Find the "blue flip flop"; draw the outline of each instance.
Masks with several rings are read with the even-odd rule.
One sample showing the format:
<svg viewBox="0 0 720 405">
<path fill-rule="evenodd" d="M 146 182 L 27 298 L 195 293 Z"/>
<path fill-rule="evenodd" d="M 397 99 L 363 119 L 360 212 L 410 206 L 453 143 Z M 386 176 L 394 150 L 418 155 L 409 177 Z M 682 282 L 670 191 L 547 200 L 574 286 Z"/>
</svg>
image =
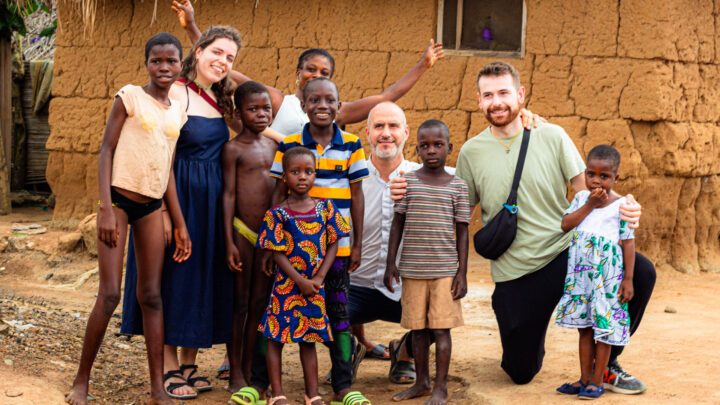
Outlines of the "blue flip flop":
<svg viewBox="0 0 720 405">
<path fill-rule="evenodd" d="M 580 384 L 580 386 L 578 386 L 572 385 L 576 383 L 565 383 L 561 386 L 556 389 L 556 391 L 563 394 L 577 395 L 587 386 L 581 381 L 583 380 L 577 380 L 579 381 L 575 382 Z"/>
<path fill-rule="evenodd" d="M 594 399 L 598 398 L 603 395 L 605 391 L 603 387 L 595 384 L 589 384 L 583 388 L 578 394 L 578 399 Z M 591 387 L 595 387 L 595 389 L 588 389 Z"/>
</svg>

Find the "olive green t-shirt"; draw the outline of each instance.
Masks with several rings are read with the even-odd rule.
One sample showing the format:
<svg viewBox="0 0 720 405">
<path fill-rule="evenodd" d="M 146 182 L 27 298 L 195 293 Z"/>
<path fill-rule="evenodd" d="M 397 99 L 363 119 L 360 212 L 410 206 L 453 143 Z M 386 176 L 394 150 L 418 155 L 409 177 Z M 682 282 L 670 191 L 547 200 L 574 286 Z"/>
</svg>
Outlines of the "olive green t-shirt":
<svg viewBox="0 0 720 405">
<path fill-rule="evenodd" d="M 503 255 L 491 262 L 492 277 L 495 282 L 509 281 L 541 269 L 569 246 L 571 234 L 561 231 L 561 220 L 568 203 L 566 196 L 567 186 L 571 179 L 585 170 L 584 161 L 570 138 L 561 127 L 551 124 L 544 124 L 532 130 L 523 171 L 518 190 L 518 227 L 515 240 Z M 482 210 L 482 223 L 486 224 L 498 213 L 506 201 L 511 188 L 522 139 L 522 134 L 512 143 L 510 152 L 493 136 L 489 128 L 467 141 L 460 150 L 455 174 L 468 184 L 470 206 L 480 203 Z"/>
</svg>

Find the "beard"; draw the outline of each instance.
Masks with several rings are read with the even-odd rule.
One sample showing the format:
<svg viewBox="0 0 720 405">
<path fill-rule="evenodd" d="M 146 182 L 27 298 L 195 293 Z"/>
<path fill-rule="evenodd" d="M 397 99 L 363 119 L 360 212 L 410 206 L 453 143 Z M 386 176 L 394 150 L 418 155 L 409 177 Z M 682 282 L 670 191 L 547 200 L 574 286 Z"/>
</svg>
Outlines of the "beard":
<svg viewBox="0 0 720 405">
<path fill-rule="evenodd" d="M 383 159 L 389 159 L 397 157 L 403 151 L 404 147 L 404 141 L 399 146 L 396 141 L 391 149 L 387 149 L 386 147 L 378 148 L 378 144 L 373 144 L 371 141 L 371 148 L 372 154 L 378 158 Z"/>
<path fill-rule="evenodd" d="M 512 107 L 505 105 L 501 106 L 503 107 L 498 107 L 490 109 L 485 112 L 485 116 L 488 121 L 494 126 L 499 127 L 503 127 L 513 122 L 518 115 L 520 111 L 519 107 L 514 109 Z M 492 116 L 492 112 L 501 110 L 507 110 L 509 113 L 505 117 L 501 118 L 496 118 Z"/>
</svg>

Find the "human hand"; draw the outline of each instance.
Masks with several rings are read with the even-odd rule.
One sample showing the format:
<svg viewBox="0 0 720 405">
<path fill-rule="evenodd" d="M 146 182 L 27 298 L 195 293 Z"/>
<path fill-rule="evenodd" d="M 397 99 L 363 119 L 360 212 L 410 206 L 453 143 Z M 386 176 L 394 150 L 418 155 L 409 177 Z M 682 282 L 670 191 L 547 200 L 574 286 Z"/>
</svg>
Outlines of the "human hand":
<svg viewBox="0 0 720 405">
<path fill-rule="evenodd" d="M 163 229 L 166 247 L 170 246 L 172 242 L 173 236 L 172 221 L 168 211 L 166 210 L 162 210 Z"/>
<path fill-rule="evenodd" d="M 392 281 L 395 280 L 396 284 L 400 284 L 400 279 L 398 270 L 396 265 L 392 264 L 387 266 L 383 280 L 385 286 L 389 291 L 393 293 L 395 292 Z"/>
<path fill-rule="evenodd" d="M 607 192 L 601 188 L 596 188 L 591 191 L 587 201 L 587 204 L 593 208 L 596 208 L 603 204 L 608 198 Z"/>
<path fill-rule="evenodd" d="M 320 292 L 320 288 L 322 288 L 323 281 L 320 279 L 313 277 L 313 278 L 309 280 L 311 281 L 315 294 L 317 294 Z"/>
<path fill-rule="evenodd" d="M 626 204 L 620 206 L 619 211 L 621 216 L 620 219 L 627 222 L 629 228 L 634 229 L 639 228 L 639 222 L 642 212 L 642 208 L 640 204 L 635 200 L 632 194 L 628 194 L 626 197 Z"/>
<path fill-rule="evenodd" d="M 266 276 L 271 277 L 274 271 L 273 267 L 272 252 L 268 250 L 261 249 L 258 255 L 259 265 L 263 272 Z"/>
<path fill-rule="evenodd" d="M 98 209 L 97 219 L 96 217 L 98 239 L 113 249 L 117 246 L 117 242 L 119 238 L 119 234 L 117 220 L 116 216 L 112 207 L 104 207 L 100 206 Z"/>
<path fill-rule="evenodd" d="M 425 51 L 424 51 L 422 60 L 426 68 L 430 68 L 439 60 L 444 58 L 444 52 L 443 47 L 441 43 L 435 43 L 433 38 L 431 39 L 429 44 Z"/>
<path fill-rule="evenodd" d="M 226 248 L 226 262 L 229 268 L 234 271 L 238 272 L 242 272 L 242 263 L 239 252 L 235 244 L 232 244 Z"/>
<path fill-rule="evenodd" d="M 183 28 L 186 28 L 190 25 L 194 25 L 194 8 L 189 0 L 174 0 L 172 4 L 171 8 L 177 15 L 180 23 Z"/>
<path fill-rule="evenodd" d="M 191 254 L 192 249 L 191 246 L 191 241 L 186 226 L 181 228 L 174 228 L 174 234 L 176 246 L 175 250 L 173 254 L 173 259 L 179 263 L 185 261 Z"/>
<path fill-rule="evenodd" d="M 349 274 L 356 270 L 359 266 L 361 262 L 361 246 L 354 246 L 351 251 L 349 264 L 348 271 Z"/>
<path fill-rule="evenodd" d="M 390 192 L 392 200 L 397 201 L 403 198 L 407 191 L 407 183 L 406 179 L 402 176 L 406 173 L 403 171 L 399 171 L 399 176 L 392 179 L 390 183 Z"/>
<path fill-rule="evenodd" d="M 618 295 L 621 299 L 621 303 L 627 303 L 633 298 L 634 294 L 634 288 L 632 279 L 624 279 L 621 284 L 618 291 Z"/>
<path fill-rule="evenodd" d="M 547 120 L 539 115 L 535 114 L 530 111 L 526 109 L 522 108 L 520 111 L 520 115 L 523 127 L 529 130 L 533 128 L 538 128 L 540 124 L 547 123 Z"/>
<path fill-rule="evenodd" d="M 452 283 L 451 292 L 454 300 L 462 299 L 467 293 L 467 283 L 466 276 L 462 274 L 458 273 L 454 278 Z"/>
<path fill-rule="evenodd" d="M 306 297 L 316 295 L 319 291 L 319 283 L 315 283 L 311 280 L 306 279 L 301 277 L 301 280 L 296 283 L 302 295 Z"/>
</svg>

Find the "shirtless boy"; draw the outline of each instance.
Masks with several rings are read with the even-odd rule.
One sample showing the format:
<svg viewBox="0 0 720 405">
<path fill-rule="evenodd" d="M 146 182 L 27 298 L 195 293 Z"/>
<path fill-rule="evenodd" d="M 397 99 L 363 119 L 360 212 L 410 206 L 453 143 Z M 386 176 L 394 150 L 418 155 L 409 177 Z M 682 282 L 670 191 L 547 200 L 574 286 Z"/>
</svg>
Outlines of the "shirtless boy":
<svg viewBox="0 0 720 405">
<path fill-rule="evenodd" d="M 234 94 L 236 112 L 244 127 L 237 136 L 226 143 L 222 152 L 222 161 L 224 185 L 223 198 L 224 231 L 226 247 L 226 260 L 229 267 L 237 273 L 235 279 L 235 294 L 233 306 L 233 333 L 231 345 L 228 349 L 230 364 L 230 388 L 233 392 L 248 386 L 251 362 L 261 313 L 253 313 L 253 298 L 258 297 L 265 298 L 266 291 L 252 291 L 252 285 L 259 284 L 253 281 L 258 277 L 265 277 L 257 262 L 255 245 L 259 229 L 265 213 L 270 207 L 275 181 L 269 174 L 277 147 L 277 143 L 259 134 L 272 122 L 272 106 L 267 88 L 257 82 L 249 81 L 238 87 Z M 253 396 L 249 391 L 241 396 Z M 261 312 L 265 301 L 259 307 Z"/>
</svg>

